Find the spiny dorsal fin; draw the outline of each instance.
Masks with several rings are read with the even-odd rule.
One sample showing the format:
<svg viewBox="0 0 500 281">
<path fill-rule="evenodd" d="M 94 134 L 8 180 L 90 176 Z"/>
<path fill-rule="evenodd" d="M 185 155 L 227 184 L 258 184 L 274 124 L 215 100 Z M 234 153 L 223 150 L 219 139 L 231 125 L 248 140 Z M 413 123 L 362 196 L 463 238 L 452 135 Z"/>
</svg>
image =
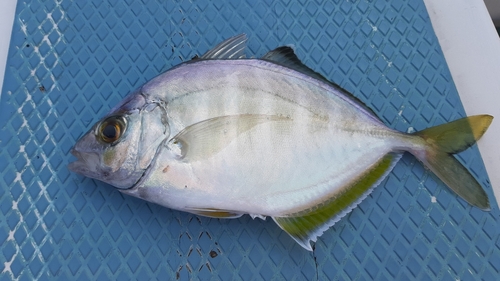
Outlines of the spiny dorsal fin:
<svg viewBox="0 0 500 281">
<path fill-rule="evenodd" d="M 307 250 L 312 251 L 311 242 L 315 242 L 317 238 L 360 203 L 389 173 L 400 158 L 401 154 L 390 153 L 382 158 L 355 181 L 342 188 L 343 192 L 335 195 L 335 197 L 328 199 L 324 202 L 307 210 L 284 217 L 273 217 L 274 221 L 298 243 Z"/>
<path fill-rule="evenodd" d="M 244 51 L 246 47 L 246 43 L 247 39 L 246 34 L 239 34 L 241 35 L 234 36 L 223 41 L 200 57 L 199 59 L 205 60 L 212 59 L 237 59 L 245 57 Z"/>
<path fill-rule="evenodd" d="M 335 83 L 331 82 L 322 75 L 316 72 L 301 62 L 297 56 L 292 48 L 287 46 L 282 46 L 270 51 L 264 55 L 261 59 L 275 63 L 292 69 L 326 83 L 337 89 L 339 91 L 358 105 L 373 115 L 377 116 L 373 110 L 365 105 L 363 102 L 353 95 L 345 90 Z"/>
</svg>

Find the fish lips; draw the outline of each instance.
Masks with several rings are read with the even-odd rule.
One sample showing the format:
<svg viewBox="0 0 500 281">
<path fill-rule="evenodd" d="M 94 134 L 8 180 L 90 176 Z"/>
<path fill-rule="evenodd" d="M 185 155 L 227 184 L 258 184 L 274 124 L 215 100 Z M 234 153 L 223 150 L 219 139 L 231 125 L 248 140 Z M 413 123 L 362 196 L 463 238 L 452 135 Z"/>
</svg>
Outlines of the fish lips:
<svg viewBox="0 0 500 281">
<path fill-rule="evenodd" d="M 89 153 L 81 152 L 73 148 L 70 153 L 77 158 L 77 160 L 68 164 L 68 169 L 73 172 L 89 177 L 94 178 L 100 180 L 104 180 L 106 172 L 98 172 L 98 168 L 100 167 L 100 160 L 99 156 L 95 153 Z"/>
</svg>

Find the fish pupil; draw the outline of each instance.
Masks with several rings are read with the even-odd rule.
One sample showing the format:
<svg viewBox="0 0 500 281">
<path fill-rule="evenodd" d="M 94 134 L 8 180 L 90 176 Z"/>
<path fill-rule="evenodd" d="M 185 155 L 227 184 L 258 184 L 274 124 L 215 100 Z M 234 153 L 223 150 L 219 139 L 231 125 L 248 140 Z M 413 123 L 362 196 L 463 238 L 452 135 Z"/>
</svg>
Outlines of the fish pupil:
<svg viewBox="0 0 500 281">
<path fill-rule="evenodd" d="M 117 138 L 117 127 L 111 124 L 107 124 L 104 128 L 102 132 L 103 136 L 108 139 L 113 140 Z"/>
</svg>

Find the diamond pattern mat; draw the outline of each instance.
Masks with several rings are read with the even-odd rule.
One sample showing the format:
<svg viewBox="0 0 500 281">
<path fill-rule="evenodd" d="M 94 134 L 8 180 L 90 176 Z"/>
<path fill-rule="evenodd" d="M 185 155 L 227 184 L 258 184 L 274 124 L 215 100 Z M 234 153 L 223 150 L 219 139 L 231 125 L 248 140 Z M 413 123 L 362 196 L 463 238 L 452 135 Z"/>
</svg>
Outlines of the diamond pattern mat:
<svg viewBox="0 0 500 281">
<path fill-rule="evenodd" d="M 110 186 L 69 172 L 65 166 L 72 159 L 68 152 L 77 139 L 115 104 L 135 88 L 169 68 L 204 52 L 226 38 L 244 32 L 249 36 L 248 56 L 259 56 L 280 45 L 293 44 L 299 56 L 306 64 L 353 93 L 375 110 L 390 127 L 403 131 L 418 130 L 464 116 L 464 112 L 422 0 L 315 0 L 154 1 L 150 0 L 29 0 L 18 2 L 0 107 L 0 280 L 11 280 L 167 279 L 234 280 L 494 280 L 500 273 L 500 225 L 499 212 L 478 149 L 474 147 L 457 156 L 478 178 L 485 188 L 493 205 L 491 212 L 483 212 L 470 206 L 452 193 L 432 174 L 410 155 L 405 155 L 387 179 L 357 208 L 324 234 L 315 245 L 314 253 L 305 251 L 271 221 L 253 220 L 247 216 L 232 220 L 209 219 L 175 211 L 123 195 Z"/>
</svg>

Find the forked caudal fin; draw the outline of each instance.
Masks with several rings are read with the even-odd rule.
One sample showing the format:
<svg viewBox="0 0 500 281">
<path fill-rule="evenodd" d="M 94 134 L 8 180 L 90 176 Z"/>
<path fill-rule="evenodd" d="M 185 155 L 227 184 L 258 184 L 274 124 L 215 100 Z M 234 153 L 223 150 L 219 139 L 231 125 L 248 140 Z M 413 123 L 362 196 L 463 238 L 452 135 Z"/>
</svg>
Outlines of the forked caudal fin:
<svg viewBox="0 0 500 281">
<path fill-rule="evenodd" d="M 463 118 L 455 121 L 426 129 L 412 134 L 422 138 L 426 143 L 425 151 L 412 151 L 412 153 L 421 161 L 452 190 L 470 204 L 486 211 L 490 209 L 490 205 L 487 195 L 481 186 L 471 174 L 452 154 L 460 152 L 473 145 L 476 141 L 480 139 L 492 122 L 493 117 L 489 115 L 477 115 Z"/>
</svg>

